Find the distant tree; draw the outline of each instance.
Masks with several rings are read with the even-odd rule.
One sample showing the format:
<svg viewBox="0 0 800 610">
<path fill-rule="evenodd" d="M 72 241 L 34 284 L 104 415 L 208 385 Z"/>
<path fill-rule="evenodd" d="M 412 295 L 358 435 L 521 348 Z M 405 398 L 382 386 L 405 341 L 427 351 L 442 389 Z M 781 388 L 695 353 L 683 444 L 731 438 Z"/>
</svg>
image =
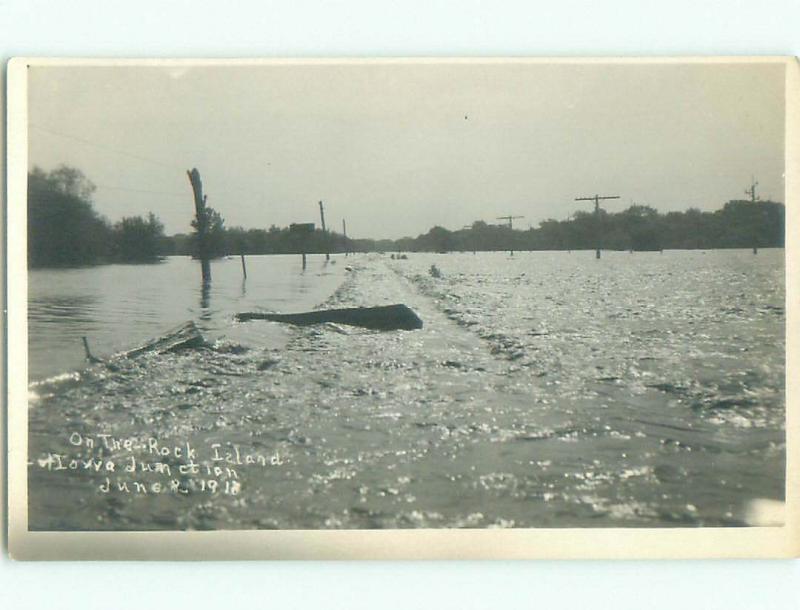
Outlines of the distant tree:
<svg viewBox="0 0 800 610">
<path fill-rule="evenodd" d="M 413 251 L 415 246 L 415 242 L 414 238 L 410 237 L 405 237 L 395 241 L 395 249 L 399 252 Z"/>
<path fill-rule="evenodd" d="M 97 187 L 78 169 L 63 164 L 50 172 L 47 177 L 60 191 L 66 194 L 86 201 L 90 201 Z M 35 173 L 38 168 L 34 168 Z"/>
<path fill-rule="evenodd" d="M 734 200 L 726 203 L 722 210 L 716 212 L 719 224 L 724 225 L 727 229 L 721 240 L 720 247 L 734 247 L 745 248 L 757 246 L 762 247 L 773 245 L 783 245 L 783 237 L 785 217 L 783 205 L 770 201 L 758 201 Z"/>
<path fill-rule="evenodd" d="M 633 205 L 612 218 L 612 223 L 621 239 L 612 246 L 619 249 L 648 250 L 657 250 L 661 248 L 658 212 L 650 206 L 638 205 Z"/>
<path fill-rule="evenodd" d="M 91 196 L 96 188 L 80 170 L 63 165 L 48 173 L 37 167 L 28 173 L 28 262 L 30 267 L 51 266 L 70 266 L 92 264 L 105 260 L 111 255 L 111 229 L 107 221 L 96 213 L 92 205 Z"/>
<path fill-rule="evenodd" d="M 217 211 L 207 205 L 204 210 L 205 215 L 204 219 L 194 218 L 190 225 L 196 230 L 192 235 L 192 251 L 194 256 L 198 258 L 202 256 L 200 240 L 200 230 L 201 222 L 205 223 L 205 254 L 210 258 L 217 258 L 227 254 L 226 247 L 224 220 L 222 216 Z"/>
<path fill-rule="evenodd" d="M 193 251 L 193 247 L 192 236 L 184 233 L 179 233 L 165 238 L 170 245 L 161 252 L 164 254 L 169 254 L 191 256 Z"/>
<path fill-rule="evenodd" d="M 785 209 L 783 204 L 770 201 L 731 201 L 715 212 L 703 212 L 696 208 L 662 214 L 650 206 L 635 205 L 614 214 L 602 209 L 597 217 L 593 211 L 578 211 L 565 221 L 550 219 L 541 222 L 538 228 L 513 230 L 505 224 L 490 224 L 477 220 L 469 227 L 453 231 L 437 225 L 422 235 L 394 240 L 361 238 L 354 241 L 334 232 L 323 233 L 320 229 L 303 234 L 273 225 L 266 229 L 225 228 L 221 216 L 209 208 L 208 219 L 212 256 L 232 253 L 259 254 L 322 253 L 329 247 L 331 252 L 355 251 L 410 252 L 464 251 L 535 250 L 593 249 L 599 245 L 605 249 L 657 250 L 662 249 L 781 247 L 784 242 Z M 175 253 L 196 254 L 196 234 L 191 236 L 177 235 L 170 238 Z"/>
<path fill-rule="evenodd" d="M 164 236 L 164 226 L 151 211 L 146 220 L 139 216 L 129 218 L 125 217 L 113 226 L 114 244 L 114 259 L 126 262 L 151 262 L 158 259 L 161 252 Z"/>
<path fill-rule="evenodd" d="M 28 174 L 28 258 L 30 267 L 55 266 L 76 266 L 111 262 L 115 260 L 142 262 L 157 260 L 160 253 L 171 253 L 174 243 L 164 236 L 162 223 L 151 212 L 146 219 L 138 216 L 123 219 L 112 226 L 94 210 L 92 201 L 95 185 L 77 168 L 62 165 L 48 173 L 35 166 Z"/>
<path fill-rule="evenodd" d="M 426 235 L 420 236 L 417 240 L 424 250 L 433 251 L 449 251 L 454 249 L 454 241 L 452 232 L 440 226 L 433 226 Z"/>
<path fill-rule="evenodd" d="M 548 219 L 540 223 L 539 229 L 531 238 L 532 244 L 539 248 L 547 250 L 568 249 L 568 234 L 566 228 L 563 223 L 552 219 Z"/>
</svg>

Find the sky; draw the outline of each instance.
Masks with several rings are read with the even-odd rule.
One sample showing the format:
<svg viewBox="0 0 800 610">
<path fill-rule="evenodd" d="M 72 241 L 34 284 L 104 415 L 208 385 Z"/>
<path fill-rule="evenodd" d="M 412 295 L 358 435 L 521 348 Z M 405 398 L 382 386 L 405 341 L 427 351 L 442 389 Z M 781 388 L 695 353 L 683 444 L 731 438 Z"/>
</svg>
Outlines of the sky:
<svg viewBox="0 0 800 610">
<path fill-rule="evenodd" d="M 499 216 L 516 215 L 515 227 L 526 228 L 549 218 L 565 219 L 574 211 L 591 209 L 591 202 L 575 202 L 576 196 L 619 195 L 621 200 L 605 202 L 608 212 L 621 210 L 636 202 L 664 212 L 694 207 L 714 211 L 731 199 L 741 199 L 755 176 L 760 197 L 784 201 L 784 63 L 646 64 L 491 62 L 285 64 L 224 66 L 34 66 L 29 69 L 29 164 L 49 171 L 62 164 L 79 168 L 97 187 L 93 197 L 95 209 L 111 221 L 152 211 L 164 224 L 167 233 L 189 232 L 194 206 L 186 169 L 199 168 L 209 204 L 223 215 L 227 226 L 258 228 L 319 221 L 318 201 L 324 201 L 328 226 L 339 232 L 344 217 L 350 237 L 396 238 L 424 233 L 436 224 L 455 231 L 477 220 L 500 224 Z"/>
</svg>

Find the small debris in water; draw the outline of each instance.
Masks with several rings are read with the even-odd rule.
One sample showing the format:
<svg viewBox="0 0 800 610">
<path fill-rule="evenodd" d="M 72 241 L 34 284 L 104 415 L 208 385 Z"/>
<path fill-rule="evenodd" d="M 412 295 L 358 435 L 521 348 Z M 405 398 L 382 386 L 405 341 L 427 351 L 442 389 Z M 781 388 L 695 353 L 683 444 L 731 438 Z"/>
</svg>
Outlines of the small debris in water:
<svg viewBox="0 0 800 610">
<path fill-rule="evenodd" d="M 281 361 L 274 359 L 267 359 L 258 364 L 257 370 L 262 371 L 270 369 Z"/>
</svg>

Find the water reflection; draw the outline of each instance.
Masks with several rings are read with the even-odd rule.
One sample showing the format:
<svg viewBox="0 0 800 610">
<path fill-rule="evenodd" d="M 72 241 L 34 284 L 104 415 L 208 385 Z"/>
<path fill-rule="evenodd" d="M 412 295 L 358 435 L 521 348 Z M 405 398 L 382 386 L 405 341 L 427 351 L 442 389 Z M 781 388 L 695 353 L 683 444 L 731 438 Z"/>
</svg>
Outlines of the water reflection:
<svg viewBox="0 0 800 610">
<path fill-rule="evenodd" d="M 89 323 L 94 320 L 98 299 L 95 295 L 60 295 L 56 296 L 34 297 L 29 300 L 29 315 L 31 319 L 47 323 L 48 322 L 63 324 L 74 324 Z"/>
<path fill-rule="evenodd" d="M 37 269 L 29 272 L 29 372 L 33 380 L 85 367 L 85 356 L 80 337 L 87 336 L 94 356 L 102 357 L 137 346 L 177 325 L 193 319 L 211 339 L 218 333 L 229 333 L 233 312 L 263 309 L 296 311 L 309 309 L 323 300 L 337 287 L 341 278 L 334 275 L 319 277 L 298 274 L 299 262 L 296 255 L 250 256 L 247 261 L 249 285 L 244 282 L 240 261 L 220 259 L 211 262 L 213 282 L 203 283 L 199 261 L 186 257 L 170 257 L 161 265 L 106 265 L 82 269 Z"/>
<path fill-rule="evenodd" d="M 201 298 L 200 305 L 201 309 L 208 309 L 210 304 L 211 282 L 203 280 L 201 283 Z"/>
<path fill-rule="evenodd" d="M 201 311 L 200 315 L 200 319 L 204 321 L 209 321 L 212 317 L 212 313 L 210 309 L 211 283 L 209 278 L 204 278 L 201 282 L 201 290 L 200 307 Z"/>
</svg>

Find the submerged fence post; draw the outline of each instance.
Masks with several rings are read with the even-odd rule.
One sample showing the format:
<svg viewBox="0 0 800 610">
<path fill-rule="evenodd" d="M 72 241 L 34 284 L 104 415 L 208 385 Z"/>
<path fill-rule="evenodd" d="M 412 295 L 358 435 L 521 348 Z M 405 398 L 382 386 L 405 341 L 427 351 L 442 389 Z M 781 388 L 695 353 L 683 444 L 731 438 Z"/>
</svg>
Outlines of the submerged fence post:
<svg viewBox="0 0 800 610">
<path fill-rule="evenodd" d="M 85 351 L 85 356 L 86 360 L 92 363 L 98 363 L 103 362 L 98 358 L 94 357 L 91 353 L 88 342 L 87 337 L 83 335 L 82 339 Z"/>
<path fill-rule="evenodd" d="M 243 253 L 240 254 L 241 258 L 241 262 L 243 274 L 244 279 L 247 279 L 247 273 L 246 266 L 245 257 Z"/>
<path fill-rule="evenodd" d="M 302 269 L 305 270 L 307 265 L 306 256 L 306 252 L 308 243 L 307 240 L 309 235 L 313 235 L 315 228 L 314 223 L 293 223 L 289 225 L 289 230 L 293 237 L 293 243 L 292 248 L 295 253 L 296 251 L 295 247 L 299 246 L 302 258 Z"/>
<path fill-rule="evenodd" d="M 88 337 L 84 336 L 82 338 L 83 346 L 84 344 L 85 356 L 86 360 L 91 360 L 92 358 L 87 338 Z"/>
</svg>

